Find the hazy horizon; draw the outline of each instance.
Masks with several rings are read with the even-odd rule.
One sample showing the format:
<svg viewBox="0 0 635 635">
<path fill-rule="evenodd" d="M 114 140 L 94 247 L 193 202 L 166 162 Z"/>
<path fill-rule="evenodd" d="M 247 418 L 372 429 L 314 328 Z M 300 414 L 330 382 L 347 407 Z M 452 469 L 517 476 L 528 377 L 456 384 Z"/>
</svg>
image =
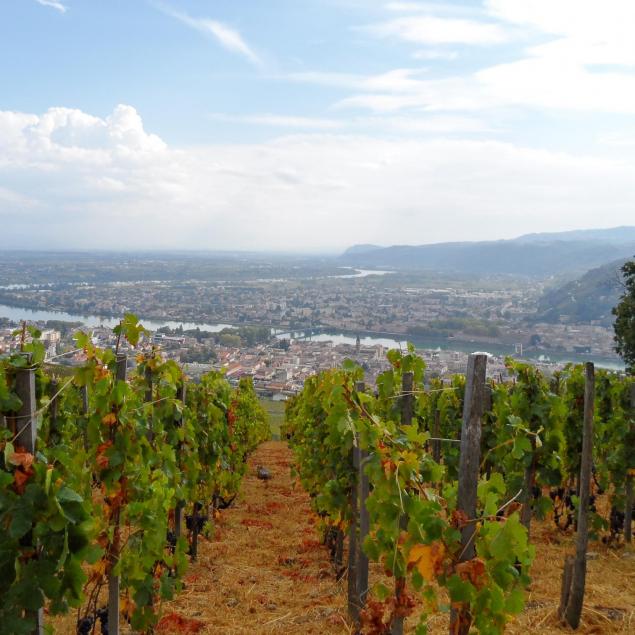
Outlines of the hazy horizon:
<svg viewBox="0 0 635 635">
<path fill-rule="evenodd" d="M 172 248 L 148 248 L 131 246 L 127 248 L 101 248 L 97 247 L 87 248 L 76 247 L 44 248 L 39 248 L 0 246 L 0 253 L 16 253 L 87 254 L 115 254 L 119 253 L 134 254 L 189 255 L 214 256 L 274 256 L 295 258 L 299 257 L 316 258 L 333 258 L 343 255 L 350 247 L 363 246 L 367 244 L 356 244 L 347 246 L 342 249 L 326 248 L 319 250 L 303 249 L 305 250 L 279 249 L 211 249 L 193 248 L 189 249 L 176 247 Z M 438 241 L 429 243 L 411 243 L 405 242 L 397 245 L 377 244 L 371 245 L 381 249 L 394 246 L 414 247 L 421 246 L 446 244 L 450 241 Z M 562 234 L 571 231 L 589 232 L 622 229 L 635 229 L 635 225 L 629 226 L 588 228 L 572 230 L 563 230 Z M 513 241 L 534 234 L 530 233 L 510 238 L 493 238 L 480 241 L 451 241 L 464 243 Z M 556 232 L 546 232 L 547 235 Z"/>
</svg>

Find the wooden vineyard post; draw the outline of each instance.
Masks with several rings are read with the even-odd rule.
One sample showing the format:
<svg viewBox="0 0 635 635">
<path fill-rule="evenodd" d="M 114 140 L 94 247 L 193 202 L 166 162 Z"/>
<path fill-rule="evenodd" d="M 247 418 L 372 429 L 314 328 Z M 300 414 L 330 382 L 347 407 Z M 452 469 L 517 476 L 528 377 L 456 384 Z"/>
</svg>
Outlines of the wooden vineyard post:
<svg viewBox="0 0 635 635">
<path fill-rule="evenodd" d="M 359 540 L 357 546 L 357 591 L 360 610 L 364 608 L 369 585 L 369 563 L 368 558 L 363 549 L 363 544 L 365 539 L 369 532 L 369 515 L 366 506 L 366 502 L 369 495 L 369 480 L 364 470 L 368 459 L 368 451 L 359 448 L 358 475 L 359 534 Z M 356 392 L 365 392 L 365 382 L 358 382 L 356 385 Z"/>
<path fill-rule="evenodd" d="M 411 425 L 414 413 L 414 372 L 403 372 L 402 379 L 401 414 L 401 425 L 406 426 Z M 404 617 L 400 615 L 393 618 L 391 625 L 391 635 L 403 635 L 404 621 Z M 395 578 L 395 594 L 398 607 L 405 588 L 406 578 Z M 406 513 L 401 513 L 399 520 L 399 525 L 401 530 L 407 529 L 408 523 L 408 517 Z"/>
<path fill-rule="evenodd" d="M 88 387 L 88 385 L 81 386 L 80 391 L 82 402 L 82 413 L 84 416 L 88 415 L 89 409 L 89 404 Z"/>
<path fill-rule="evenodd" d="M 486 383 L 485 387 L 484 396 L 483 415 L 487 414 L 491 414 L 492 409 L 492 405 L 493 395 L 492 385 Z M 487 461 L 485 472 L 485 475 L 488 480 L 491 476 L 492 465 L 490 461 Z M 491 419 L 492 418 L 488 418 L 485 422 L 486 426 Z"/>
<path fill-rule="evenodd" d="M 525 468 L 523 483 L 523 493 L 521 499 L 522 504 L 521 515 L 521 522 L 526 529 L 529 537 L 531 528 L 532 510 L 533 487 L 535 482 L 536 460 L 535 454 L 536 450 L 536 438 L 532 435 L 529 440 L 531 447 L 531 464 Z"/>
<path fill-rule="evenodd" d="M 558 613 L 559 619 L 564 620 L 566 609 L 568 604 L 571 590 L 571 584 L 573 573 L 574 561 L 574 557 L 569 555 L 565 557 L 561 588 L 560 604 L 559 606 Z"/>
<path fill-rule="evenodd" d="M 175 537 L 177 541 L 180 539 L 182 532 L 182 525 L 183 503 L 182 501 L 177 501 L 174 518 L 175 526 Z M 176 399 L 182 403 L 182 407 L 185 408 L 186 390 L 186 386 L 185 379 L 183 379 L 176 392 Z M 183 415 L 177 415 L 177 419 L 175 423 L 176 427 L 182 427 Z M 179 441 L 177 448 L 177 455 L 180 461 L 182 451 L 182 443 Z"/>
<path fill-rule="evenodd" d="M 89 405 L 88 392 L 88 385 L 80 386 L 80 396 L 82 404 L 82 415 L 88 420 Z M 88 449 L 89 444 L 88 437 L 88 422 L 86 421 L 83 433 L 84 445 L 85 449 Z"/>
<path fill-rule="evenodd" d="M 357 552 L 359 520 L 357 494 L 358 488 L 356 484 L 351 488 L 350 497 L 351 517 L 350 521 L 349 534 L 348 571 L 348 615 L 355 625 L 359 626 L 359 599 L 357 591 Z M 359 447 L 356 434 L 351 454 L 353 469 L 357 476 L 359 468 Z"/>
<path fill-rule="evenodd" d="M 151 404 L 152 403 L 153 399 L 153 373 L 151 368 L 148 365 L 145 370 L 145 378 L 146 386 L 145 397 L 144 399 L 146 403 Z M 153 406 L 151 405 L 150 408 L 150 413 L 148 420 L 148 429 L 147 436 L 150 442 L 152 442 L 154 437 L 153 432 Z"/>
<path fill-rule="evenodd" d="M 367 451 L 361 450 L 357 433 L 354 433 L 354 443 L 352 451 L 352 462 L 357 484 L 353 487 L 350 495 L 351 507 L 351 519 L 349 535 L 348 586 L 348 608 L 349 616 L 357 628 L 360 623 L 360 613 L 365 604 L 368 587 L 368 576 L 369 566 L 368 559 L 362 548 L 364 540 L 369 531 L 369 518 L 365 503 L 369 493 L 369 483 L 368 478 L 364 473 L 364 469 L 368 456 Z M 355 392 L 360 393 L 365 391 L 365 382 L 355 382 Z"/>
<path fill-rule="evenodd" d="M 633 477 L 632 473 L 628 473 L 626 478 L 625 495 L 624 531 L 625 543 L 632 543 L 632 514 L 633 506 L 635 502 L 633 494 Z M 632 420 L 635 418 L 635 382 L 630 385 L 631 424 L 633 426 Z M 629 465 L 628 467 L 632 470 L 635 466 Z"/>
<path fill-rule="evenodd" d="M 492 386 L 486 383 L 484 391 L 484 399 L 483 414 L 491 412 L 492 408 L 492 404 L 493 396 Z"/>
<path fill-rule="evenodd" d="M 193 562 L 197 561 L 198 549 L 199 521 L 198 519 L 199 515 L 198 516 L 199 508 L 201 507 L 199 502 L 195 500 L 193 504 L 192 521 L 192 537 L 190 549 L 190 557 Z"/>
<path fill-rule="evenodd" d="M 113 549 L 113 559 L 110 565 L 110 572 L 108 576 L 108 629 L 109 635 L 120 635 L 120 630 L 119 618 L 120 612 L 120 580 L 119 576 L 112 573 L 112 569 L 118 564 L 120 547 L 120 529 L 118 525 L 119 519 L 117 516 L 117 523 L 114 530 Z M 116 360 L 116 381 L 127 381 L 127 358 L 126 354 L 118 354 Z"/>
<path fill-rule="evenodd" d="M 57 429 L 58 409 L 59 399 L 57 395 L 58 387 L 58 382 L 53 378 L 50 383 L 50 393 L 51 397 L 50 410 L 50 427 L 49 436 L 51 431 Z"/>
<path fill-rule="evenodd" d="M 16 429 L 15 446 L 23 448 L 27 452 L 35 456 L 37 435 L 36 402 L 35 370 L 31 368 L 17 370 L 15 380 L 15 391 L 22 403 L 16 417 Z M 32 635 L 44 635 L 44 610 L 41 608 L 36 611 L 28 611 L 26 615 L 36 623 Z M 28 362 L 31 363 L 31 356 L 28 354 Z"/>
<path fill-rule="evenodd" d="M 192 509 L 191 523 L 191 540 L 189 554 L 192 562 L 196 562 L 198 555 L 198 547 L 199 525 L 199 510 L 202 510 L 202 507 L 195 497 Z M 183 396 L 185 399 L 185 386 L 183 386 Z"/>
<path fill-rule="evenodd" d="M 581 460 L 579 500 L 575 558 L 571 578 L 571 586 L 564 615 L 567 622 L 574 630 L 579 626 L 585 590 L 586 570 L 586 558 L 588 542 L 588 523 L 590 488 L 592 469 L 594 402 L 595 394 L 594 363 L 586 362 L 585 368 L 584 418 L 583 427 L 583 438 Z M 564 582 L 566 582 L 566 569 Z"/>
<path fill-rule="evenodd" d="M 468 359 L 461 437 L 457 507 L 457 511 L 463 514 L 466 519 L 474 519 L 476 515 L 477 489 L 479 476 L 481 430 L 481 421 L 484 407 L 487 353 L 472 353 Z M 463 605 L 459 608 L 451 610 L 450 635 L 468 635 L 472 621 L 472 616 L 467 605 Z M 462 540 L 461 562 L 471 560 L 476 554 L 474 540 L 475 522 L 468 522 L 461 528 Z"/>
<path fill-rule="evenodd" d="M 343 560 L 344 540 L 344 532 L 339 527 L 337 530 L 335 545 L 334 564 L 335 566 L 337 579 L 339 580 L 343 574 L 342 567 Z"/>
<path fill-rule="evenodd" d="M 434 416 L 433 433 L 432 435 L 434 439 L 432 442 L 432 446 L 433 460 L 437 463 L 441 463 L 441 452 L 440 429 L 440 420 L 441 414 L 439 410 L 435 408 Z"/>
<path fill-rule="evenodd" d="M 370 493 L 369 480 L 364 470 L 368 459 L 368 454 L 367 450 L 360 450 L 359 471 L 359 488 L 358 492 L 359 508 L 359 535 L 357 569 L 357 589 L 360 608 L 365 607 L 369 586 L 369 560 L 363 549 L 364 540 L 369 533 L 370 525 L 368 511 L 366 507 L 366 502 Z"/>
</svg>

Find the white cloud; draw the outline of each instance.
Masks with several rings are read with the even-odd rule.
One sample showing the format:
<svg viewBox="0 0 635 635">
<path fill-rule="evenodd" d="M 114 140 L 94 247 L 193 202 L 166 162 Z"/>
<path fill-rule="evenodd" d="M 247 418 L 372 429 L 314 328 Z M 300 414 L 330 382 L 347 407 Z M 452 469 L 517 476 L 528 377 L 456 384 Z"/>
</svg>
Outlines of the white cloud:
<svg viewBox="0 0 635 635">
<path fill-rule="evenodd" d="M 53 8 L 62 13 L 64 13 L 69 9 L 67 7 L 57 0 L 36 0 L 40 5 Z"/>
<path fill-rule="evenodd" d="M 279 249 L 339 248 L 355 242 L 413 243 L 515 236 L 523 232 L 596 226 L 599 216 L 606 226 L 632 223 L 635 194 L 632 185 L 633 163 L 536 150 L 499 142 L 453 139 L 402 137 L 378 139 L 364 134 L 311 134 L 286 136 L 261 144 L 220 144 L 174 149 L 146 130 L 135 108 L 120 105 L 108 118 L 96 117 L 78 110 L 55 108 L 40 115 L 0 111 L 0 215 L 12 218 L 3 227 L 3 239 L 17 247 L 143 247 Z M 402 126 L 415 125 L 404 117 Z"/>
<path fill-rule="evenodd" d="M 262 114 L 236 115 L 224 113 L 212 113 L 208 116 L 213 120 L 222 122 L 279 128 L 326 131 L 345 130 L 349 132 L 371 131 L 375 134 L 397 133 L 404 134 L 427 133 L 471 133 L 494 132 L 493 128 L 477 118 L 461 116 L 435 116 L 431 115 L 413 116 L 352 117 L 339 119 L 331 119 L 297 116 Z"/>
<path fill-rule="evenodd" d="M 207 35 L 211 35 L 222 47 L 231 52 L 241 55 L 254 65 L 258 66 L 262 66 L 262 60 L 247 43 L 238 31 L 221 22 L 206 18 L 195 18 L 183 12 L 177 11 L 163 4 L 155 4 L 165 14 L 176 19 L 189 27 Z"/>
<path fill-rule="evenodd" d="M 435 48 L 431 48 L 429 49 L 424 49 L 413 52 L 413 59 L 424 60 L 456 60 L 459 56 L 457 51 Z"/>
<path fill-rule="evenodd" d="M 445 44 L 473 46 L 507 41 L 524 46 L 524 50 L 499 57 L 499 62 L 469 73 L 459 74 L 460 67 L 454 67 L 455 74 L 428 78 L 419 70 L 399 69 L 376 76 L 348 78 L 342 74 L 339 81 L 343 88 L 347 82 L 351 94 L 337 103 L 336 107 L 363 109 L 378 113 L 390 113 L 412 110 L 440 111 L 483 110 L 505 108 L 553 109 L 568 111 L 635 114 L 635 39 L 632 35 L 632 26 L 635 22 L 635 3 L 630 0 L 609 0 L 601 4 L 591 0 L 534 0 L 487 0 L 479 15 L 459 13 L 450 5 L 404 2 L 392 2 L 385 6 L 388 10 L 415 13 L 365 28 L 372 34 L 385 37 L 393 36 L 417 45 L 424 43 L 432 46 L 412 52 L 416 59 L 428 60 L 453 58 L 457 52 L 446 51 Z M 315 73 L 305 75 L 305 81 L 325 81 L 329 78 Z"/>
<path fill-rule="evenodd" d="M 415 15 L 402 17 L 376 24 L 362 27 L 366 32 L 379 37 L 395 37 L 408 42 L 419 44 L 459 44 L 480 45 L 499 44 L 509 40 L 509 36 L 501 26 L 497 24 L 459 18 L 450 18 L 427 15 Z"/>
<path fill-rule="evenodd" d="M 345 124 L 338 120 L 314 117 L 296 116 L 268 114 L 240 115 L 235 115 L 224 113 L 211 113 L 209 118 L 219 121 L 251 125 L 272 127 L 329 130 L 340 128 Z"/>
</svg>

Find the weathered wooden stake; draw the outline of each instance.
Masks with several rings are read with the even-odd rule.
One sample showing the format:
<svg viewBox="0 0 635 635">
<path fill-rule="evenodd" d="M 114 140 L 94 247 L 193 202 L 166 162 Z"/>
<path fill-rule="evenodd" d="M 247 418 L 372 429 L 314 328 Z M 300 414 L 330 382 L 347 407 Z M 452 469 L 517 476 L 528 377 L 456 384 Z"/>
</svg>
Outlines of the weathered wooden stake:
<svg viewBox="0 0 635 635">
<path fill-rule="evenodd" d="M 82 402 L 82 413 L 84 416 L 88 415 L 89 409 L 89 402 L 88 387 L 88 385 L 81 386 L 80 391 Z"/>
<path fill-rule="evenodd" d="M 336 535 L 335 546 L 334 563 L 338 579 L 340 578 L 342 567 L 343 562 L 344 540 L 344 532 L 338 527 Z"/>
<path fill-rule="evenodd" d="M 402 395 L 400 400 L 401 410 L 401 426 L 411 425 L 414 414 L 414 373 L 410 371 L 402 374 Z M 393 635 L 402 635 L 404 626 L 404 616 L 397 616 L 392 620 L 390 634 Z M 405 579 L 398 576 L 395 580 L 395 594 L 398 605 L 400 599 L 403 594 L 405 585 Z M 399 525 L 401 530 L 407 529 L 408 523 L 408 517 L 406 513 L 401 513 L 399 520 Z"/>
<path fill-rule="evenodd" d="M 364 471 L 368 456 L 368 452 L 358 447 L 359 457 L 357 466 L 358 494 L 357 494 L 359 510 L 359 537 L 357 547 L 357 589 L 359 605 L 361 610 L 365 605 L 368 588 L 369 565 L 368 558 L 363 550 L 364 539 L 369 534 L 369 515 L 365 504 L 369 494 L 369 481 L 367 476 Z M 365 392 L 366 387 L 364 382 L 357 382 L 355 386 L 356 392 L 361 393 Z"/>
<path fill-rule="evenodd" d="M 199 526 L 198 520 L 199 514 L 198 514 L 200 503 L 195 501 L 193 505 L 192 522 L 192 539 L 190 547 L 190 556 L 193 563 L 197 560 L 198 550 L 198 546 Z"/>
<path fill-rule="evenodd" d="M 483 413 L 487 360 L 487 353 L 472 353 L 468 359 L 461 437 L 457 507 L 469 520 L 476 519 L 477 490 L 479 475 L 481 431 L 481 420 Z M 473 618 L 467 605 L 463 605 L 460 609 L 452 609 L 449 633 L 453 635 L 468 635 Z M 474 542 L 475 522 L 469 522 L 461 529 L 462 539 L 462 550 L 459 561 L 471 560 L 476 554 Z"/>
<path fill-rule="evenodd" d="M 578 629 L 582 611 L 585 590 L 586 572 L 586 557 L 588 542 L 588 522 L 590 489 L 592 468 L 594 400 L 595 396 L 595 379 L 593 362 L 586 362 L 585 368 L 584 420 L 583 427 L 583 439 L 581 459 L 579 503 L 575 558 L 571 583 L 571 589 L 565 613 L 566 622 L 574 629 Z"/>
<path fill-rule="evenodd" d="M 16 433 L 15 445 L 23 447 L 26 452 L 35 455 L 37 435 L 36 404 L 35 370 L 31 369 L 21 369 L 16 372 L 15 383 L 15 392 L 23 404 L 17 414 Z M 41 608 L 36 611 L 27 611 L 27 617 L 35 622 L 34 635 L 44 635 L 44 612 Z M 28 359 L 30 364 L 31 358 L 29 354 Z"/>
<path fill-rule="evenodd" d="M 354 624 L 359 625 L 359 596 L 357 592 L 357 575 L 358 535 L 359 523 L 357 493 L 358 489 L 356 485 L 351 488 L 350 496 L 351 516 L 349 531 L 348 575 L 348 610 L 349 616 Z M 356 439 L 351 454 L 351 458 L 354 472 L 357 476 L 359 469 L 359 447 Z"/>
<path fill-rule="evenodd" d="M 563 621 L 569 600 L 571 588 L 571 583 L 573 574 L 574 560 L 573 556 L 566 556 L 565 559 L 562 579 L 561 590 L 560 603 L 558 611 L 558 616 Z"/>
<path fill-rule="evenodd" d="M 118 575 L 113 575 L 111 572 L 108 577 L 108 621 L 109 635 L 120 635 L 120 625 L 119 621 L 120 611 L 120 579 Z M 125 382 L 127 379 L 127 358 L 126 354 L 117 354 L 116 363 L 116 380 Z M 110 563 L 112 569 L 118 564 L 120 545 L 119 540 L 120 528 L 116 525 L 115 530 L 113 561 Z"/>
<path fill-rule="evenodd" d="M 493 396 L 492 386 L 488 384 L 485 385 L 484 400 L 484 405 L 483 410 L 484 414 L 491 412 L 492 408 L 492 404 Z"/>
<path fill-rule="evenodd" d="M 536 448 L 536 443 L 535 436 L 531 436 L 529 440 L 531 447 L 531 460 L 530 465 L 525 468 L 523 483 L 523 491 L 521 499 L 522 504 L 521 515 L 521 522 L 527 530 L 528 535 L 530 535 L 532 514 L 533 488 L 535 483 L 536 465 L 536 458 L 535 454 Z"/>
<path fill-rule="evenodd" d="M 146 403 L 151 403 L 153 400 L 153 373 L 152 369 L 148 366 L 145 370 L 145 380 L 146 384 L 145 399 L 144 399 Z M 150 414 L 148 420 L 148 427 L 147 436 L 150 442 L 152 442 L 154 437 L 153 426 L 153 412 L 154 406 L 150 406 Z"/>
<path fill-rule="evenodd" d="M 626 480 L 625 495 L 624 531 L 625 543 L 632 543 L 632 512 L 635 501 L 633 493 L 633 476 L 629 473 Z M 635 418 L 635 383 L 631 383 L 630 401 L 632 413 L 632 418 Z M 635 467 L 631 465 L 631 468 Z"/>
<path fill-rule="evenodd" d="M 51 396 L 50 411 L 50 424 L 49 437 L 51 431 L 57 428 L 58 411 L 59 397 L 55 395 L 57 395 L 58 387 L 58 383 L 56 379 L 52 379 L 50 383 L 50 392 Z"/>
<path fill-rule="evenodd" d="M 179 540 L 182 534 L 182 520 L 184 504 L 182 501 L 178 501 L 176 505 L 174 518 L 175 526 L 175 536 L 177 541 Z M 184 379 L 176 390 L 176 399 L 182 402 L 182 407 L 185 408 L 186 390 L 186 384 Z M 176 427 L 182 427 L 182 414 L 177 416 L 177 420 L 175 423 Z M 177 456 L 181 459 L 182 447 L 182 443 L 179 441 L 177 449 Z"/>
<path fill-rule="evenodd" d="M 356 601 L 359 612 L 364 608 L 368 591 L 369 569 L 368 557 L 363 550 L 363 543 L 369 532 L 369 516 L 365 505 L 369 494 L 369 480 L 364 470 L 368 459 L 368 451 L 359 448 L 359 438 L 354 456 L 357 473 L 357 492 L 359 533 L 356 548 Z M 355 386 L 356 392 L 361 393 L 365 392 L 365 382 L 357 382 Z"/>
<path fill-rule="evenodd" d="M 359 507 L 359 534 L 357 568 L 357 590 L 359 598 L 359 605 L 362 610 L 365 605 L 369 587 L 369 563 L 368 558 L 363 549 L 364 540 L 369 533 L 370 525 L 368 512 L 366 506 L 366 502 L 370 492 L 369 481 L 368 477 L 365 473 L 365 469 L 368 459 L 368 451 L 361 449 L 359 459 L 359 489 L 358 493 Z"/>
<path fill-rule="evenodd" d="M 440 418 L 441 414 L 439 410 L 435 408 L 434 416 L 433 433 L 434 441 L 432 441 L 432 448 L 433 458 L 436 463 L 441 463 L 441 452 L 440 429 Z"/>
</svg>

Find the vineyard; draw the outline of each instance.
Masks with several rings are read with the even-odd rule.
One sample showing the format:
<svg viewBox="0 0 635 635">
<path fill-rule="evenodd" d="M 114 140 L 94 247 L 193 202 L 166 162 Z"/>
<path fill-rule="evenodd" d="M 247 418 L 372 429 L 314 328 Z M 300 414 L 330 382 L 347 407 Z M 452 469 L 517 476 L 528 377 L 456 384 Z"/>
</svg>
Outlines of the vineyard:
<svg viewBox="0 0 635 635">
<path fill-rule="evenodd" d="M 631 537 L 635 459 L 635 381 L 617 374 L 574 365 L 548 379 L 532 366 L 509 360 L 510 381 L 486 377 L 487 355 L 471 355 L 466 375 L 447 381 L 425 378 L 425 365 L 413 350 L 388 352 L 391 369 L 380 375 L 376 386 L 365 386 L 363 369 L 351 362 L 308 379 L 302 392 L 287 403 L 282 443 L 260 445 L 270 437 L 268 419 L 248 379 L 233 389 L 221 373 L 204 374 L 199 384 L 188 381 L 180 367 L 143 342 L 146 333 L 134 316 L 126 316 L 117 329 L 116 350 L 97 349 L 87 334 L 76 334 L 87 361 L 68 375 L 45 363 L 37 330 L 23 328 L 21 351 L 0 361 L 0 541 L 0 635 L 54 632 L 88 634 L 208 632 L 331 632 L 399 635 L 404 632 L 502 633 L 523 610 L 536 566 L 536 522 L 556 536 L 575 536 L 575 548 L 557 565 L 562 572 L 558 618 L 576 628 L 583 618 L 589 540 L 599 540 L 610 553 L 626 553 Z"/>
<path fill-rule="evenodd" d="M 137 355 L 135 374 L 128 376 L 128 356 L 119 352 L 120 345 L 136 346 L 145 332 L 133 316 L 127 316 L 116 329 L 119 340 L 116 351 L 95 349 L 87 335 L 79 333 L 76 340 L 88 360 L 69 378 L 57 379 L 43 370 L 44 350 L 34 329 L 22 331 L 22 350 L 0 364 L 0 409 L 7 425 L 1 426 L 0 499 L 0 634 L 9 635 L 43 633 L 47 627 L 43 608 L 49 616 L 75 611 L 77 633 L 118 635 L 122 620 L 138 632 L 151 632 L 161 613 L 161 603 L 180 590 L 188 556 L 196 560 L 198 536 L 210 513 L 230 504 L 237 493 L 246 468 L 246 456 L 269 436 L 268 420 L 249 381 L 244 381 L 234 390 L 220 373 L 209 373 L 197 385 L 187 382 L 180 367 L 152 350 Z"/>
<path fill-rule="evenodd" d="M 553 517 L 556 532 L 576 527 L 576 554 L 565 559 L 559 615 L 575 629 L 580 623 L 584 595 L 588 539 L 601 536 L 613 545 L 631 541 L 632 485 L 635 464 L 634 385 L 632 379 L 585 367 L 571 367 L 547 381 L 534 367 L 509 360 L 512 383 L 486 381 L 486 354 L 471 355 L 467 377 L 456 376 L 449 385 L 435 379 L 424 386 L 424 363 L 411 349 L 405 354 L 391 350 L 388 355 L 392 368 L 378 377 L 377 391 L 365 388 L 362 369 L 353 364 L 309 378 L 302 393 L 288 405 L 286 432 L 296 460 L 297 473 L 325 527 L 326 540 L 342 576 L 347 575 L 349 616 L 366 633 L 403 633 L 404 618 L 416 614 L 416 633 L 425 633 L 432 614 L 449 613 L 449 633 L 499 633 L 522 610 L 536 548 L 531 543 L 532 518 Z M 369 581 L 369 560 L 380 564 L 383 574 Z M 608 514 L 599 514 L 596 502 L 599 496 L 609 497 Z M 342 555 L 346 534 L 350 552 L 345 572 Z"/>
</svg>

